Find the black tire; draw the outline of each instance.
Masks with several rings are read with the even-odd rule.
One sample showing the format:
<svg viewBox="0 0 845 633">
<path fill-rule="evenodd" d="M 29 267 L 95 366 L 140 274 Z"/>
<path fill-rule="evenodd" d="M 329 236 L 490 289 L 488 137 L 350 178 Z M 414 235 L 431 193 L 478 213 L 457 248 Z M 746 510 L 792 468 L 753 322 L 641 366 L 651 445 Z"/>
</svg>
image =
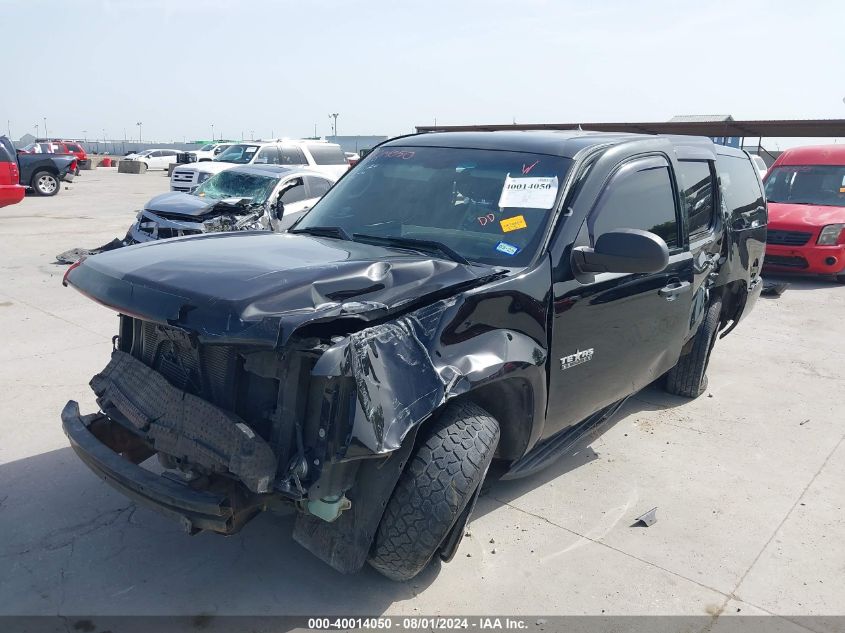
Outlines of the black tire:
<svg viewBox="0 0 845 633">
<path fill-rule="evenodd" d="M 460 518 L 462 530 L 467 518 L 461 515 L 481 485 L 499 440 L 500 430 L 497 421 L 479 406 L 469 402 L 449 404 L 435 422 L 426 428 L 388 503 L 376 534 L 368 563 L 378 571 L 392 580 L 402 581 L 411 579 L 422 571 L 440 548 Z"/>
<path fill-rule="evenodd" d="M 835 280 L 836 282 L 841 284 L 845 284 L 845 274 L 840 274 L 835 276 Z"/>
<path fill-rule="evenodd" d="M 30 183 L 33 190 L 38 196 L 53 196 L 57 194 L 61 187 L 61 183 L 56 175 L 47 171 L 40 171 L 35 173 Z"/>
<path fill-rule="evenodd" d="M 689 348 L 681 356 L 678 362 L 666 375 L 665 390 L 670 393 L 691 398 L 695 398 L 703 394 L 707 387 L 708 382 L 706 371 L 715 341 L 721 315 L 721 301 L 717 300 L 710 304 L 704 319 L 695 335 Z"/>
</svg>

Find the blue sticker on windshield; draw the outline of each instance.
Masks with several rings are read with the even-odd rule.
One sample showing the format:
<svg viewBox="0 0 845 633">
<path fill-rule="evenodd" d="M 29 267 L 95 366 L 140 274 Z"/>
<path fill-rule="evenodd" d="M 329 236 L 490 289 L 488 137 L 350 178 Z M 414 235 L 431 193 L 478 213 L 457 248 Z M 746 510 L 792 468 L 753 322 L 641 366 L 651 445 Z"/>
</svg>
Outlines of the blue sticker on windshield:
<svg viewBox="0 0 845 633">
<path fill-rule="evenodd" d="M 502 241 L 501 241 L 496 245 L 495 249 L 500 252 L 510 256 L 513 256 L 520 252 L 520 248 L 512 244 Z"/>
</svg>

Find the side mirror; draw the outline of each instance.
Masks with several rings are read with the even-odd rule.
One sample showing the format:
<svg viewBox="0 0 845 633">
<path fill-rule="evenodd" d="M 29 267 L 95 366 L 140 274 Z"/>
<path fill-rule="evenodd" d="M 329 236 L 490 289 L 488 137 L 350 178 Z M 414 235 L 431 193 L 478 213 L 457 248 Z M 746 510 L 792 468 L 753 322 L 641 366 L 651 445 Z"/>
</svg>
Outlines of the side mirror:
<svg viewBox="0 0 845 633">
<path fill-rule="evenodd" d="M 655 273 L 664 269 L 668 264 L 669 253 L 667 243 L 655 233 L 637 229 L 618 229 L 601 235 L 596 242 L 595 248 L 585 247 L 573 248 L 572 257 L 573 266 L 582 272 L 589 273 L 611 272 L 618 273 Z"/>
</svg>

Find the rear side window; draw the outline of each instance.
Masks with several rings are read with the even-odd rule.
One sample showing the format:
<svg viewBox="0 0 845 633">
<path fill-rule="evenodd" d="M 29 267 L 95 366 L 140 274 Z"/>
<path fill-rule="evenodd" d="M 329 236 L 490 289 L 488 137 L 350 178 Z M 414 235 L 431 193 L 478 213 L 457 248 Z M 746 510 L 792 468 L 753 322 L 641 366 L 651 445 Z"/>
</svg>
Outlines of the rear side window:
<svg viewBox="0 0 845 633">
<path fill-rule="evenodd" d="M 709 230 L 713 222 L 714 214 L 714 177 L 710 161 L 679 161 L 679 173 L 689 234 L 692 237 L 705 233 Z"/>
<path fill-rule="evenodd" d="M 763 194 L 756 171 L 748 157 L 740 157 L 717 155 L 716 168 L 724 211 L 729 215 L 731 227 L 738 230 L 766 225 L 766 208 Z"/>
<path fill-rule="evenodd" d="M 81 152 L 83 151 L 80 145 L 73 143 L 70 143 L 66 145 L 70 152 Z"/>
<path fill-rule="evenodd" d="M 600 235 L 618 229 L 633 228 L 652 232 L 663 238 L 670 249 L 679 245 L 675 197 L 667 161 L 659 156 L 632 161 L 622 166 L 611 179 L 600 196 L 588 220 L 590 240 L 593 246 Z"/>
<path fill-rule="evenodd" d="M 6 137 L 2 137 L 0 140 L 0 162 L 13 162 L 16 155 L 14 148 L 10 141 Z"/>
<path fill-rule="evenodd" d="M 268 146 L 261 149 L 254 161 L 255 164 L 280 164 L 279 151 L 275 146 Z"/>
<path fill-rule="evenodd" d="M 281 164 L 288 165 L 308 165 L 307 161 L 304 155 L 300 149 L 296 147 L 280 147 Z"/>
<path fill-rule="evenodd" d="M 311 197 L 321 197 L 330 189 L 331 183 L 325 179 L 313 176 L 307 176 L 306 179 L 310 194 Z"/>
<path fill-rule="evenodd" d="M 321 165 L 349 165 L 345 155 L 338 145 L 334 145 L 326 144 L 324 145 L 311 145 L 307 146 L 309 151 L 313 157 L 316 164 Z"/>
</svg>

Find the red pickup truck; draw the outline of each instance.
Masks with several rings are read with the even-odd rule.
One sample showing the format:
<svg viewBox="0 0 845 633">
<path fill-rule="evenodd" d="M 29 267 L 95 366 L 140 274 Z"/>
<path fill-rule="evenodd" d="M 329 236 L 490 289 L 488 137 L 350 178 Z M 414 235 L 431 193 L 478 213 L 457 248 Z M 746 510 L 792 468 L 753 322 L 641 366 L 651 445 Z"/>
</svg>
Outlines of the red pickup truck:
<svg viewBox="0 0 845 633">
<path fill-rule="evenodd" d="M 5 144 L 6 137 L 0 137 L 0 208 L 18 203 L 24 198 L 25 192 L 25 188 L 19 184 L 19 170 L 14 150 L 10 142 Z"/>
</svg>

